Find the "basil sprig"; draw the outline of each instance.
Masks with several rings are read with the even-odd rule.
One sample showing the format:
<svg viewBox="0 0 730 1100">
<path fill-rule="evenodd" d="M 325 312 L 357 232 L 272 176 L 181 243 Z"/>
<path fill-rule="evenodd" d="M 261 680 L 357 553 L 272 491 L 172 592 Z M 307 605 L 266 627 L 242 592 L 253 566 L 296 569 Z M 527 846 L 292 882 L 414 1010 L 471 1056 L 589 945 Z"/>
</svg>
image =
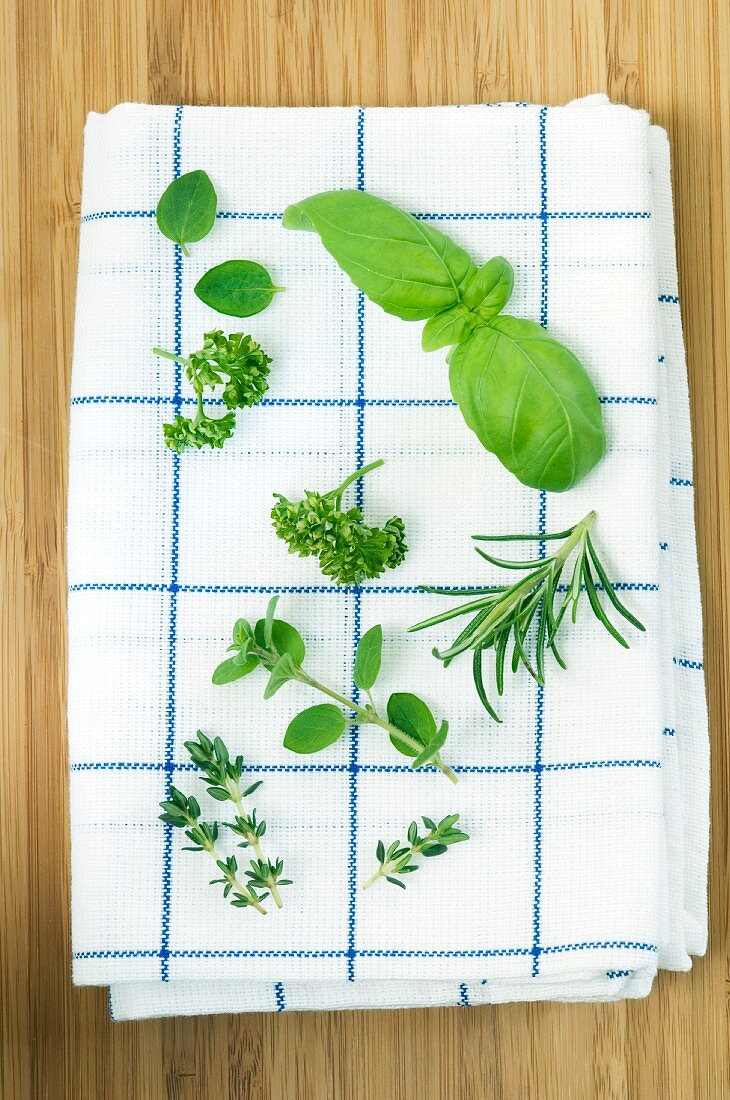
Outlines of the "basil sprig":
<svg viewBox="0 0 730 1100">
<path fill-rule="evenodd" d="M 600 459 L 605 448 L 601 409 L 595 388 L 576 356 L 532 321 L 500 315 L 512 292 L 513 273 L 508 261 L 498 256 L 478 269 L 466 252 L 446 235 L 386 201 L 361 191 L 346 190 L 321 193 L 289 206 L 283 214 L 283 227 L 316 232 L 327 250 L 362 292 L 387 312 L 406 320 L 427 320 L 422 336 L 425 351 L 452 345 L 449 357 L 451 391 L 466 421 L 482 443 L 524 484 L 540 489 L 563 492 L 578 483 Z"/>
</svg>

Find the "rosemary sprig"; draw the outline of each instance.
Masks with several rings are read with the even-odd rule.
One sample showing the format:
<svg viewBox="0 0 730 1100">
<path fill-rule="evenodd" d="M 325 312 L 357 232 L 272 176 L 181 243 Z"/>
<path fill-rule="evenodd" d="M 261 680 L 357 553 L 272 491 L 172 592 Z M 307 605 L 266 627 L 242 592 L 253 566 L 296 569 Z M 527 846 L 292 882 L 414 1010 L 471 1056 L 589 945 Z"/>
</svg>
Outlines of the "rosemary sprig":
<svg viewBox="0 0 730 1100">
<path fill-rule="evenodd" d="M 284 746 L 302 755 L 317 752 L 338 741 L 348 726 L 376 726 L 387 732 L 395 749 L 412 760 L 412 769 L 432 764 L 453 782 L 457 782 L 455 774 L 441 759 L 440 752 L 448 732 L 448 723 L 444 721 L 438 726 L 427 704 L 412 693 L 393 693 L 387 701 L 387 716 L 383 716 L 377 709 L 370 693 L 380 670 L 382 647 L 382 628 L 376 626 L 367 631 L 360 640 L 355 658 L 354 681 L 367 698 L 365 704 L 349 698 L 312 677 L 304 670 L 305 645 L 298 631 L 287 622 L 274 618 L 278 595 L 269 602 L 266 616 L 253 627 L 242 618 L 234 626 L 232 643 L 228 648 L 234 655 L 222 662 L 213 672 L 213 683 L 220 685 L 232 683 L 260 667 L 270 675 L 263 698 L 270 698 L 288 681 L 297 681 L 324 695 L 338 705 L 326 704 L 311 707 L 295 716 L 286 731 Z"/>
<path fill-rule="evenodd" d="M 227 828 L 243 839 L 237 846 L 244 849 L 250 847 L 256 858 L 250 862 L 250 870 L 243 872 L 250 880 L 250 885 L 268 890 L 277 907 L 282 908 L 282 902 L 278 887 L 291 884 L 291 880 L 281 878 L 284 863 L 280 858 L 273 862 L 264 858 L 260 842 L 266 831 L 266 822 L 257 818 L 255 808 L 249 815 L 244 808 L 243 799 L 254 793 L 263 783 L 260 779 L 242 790 L 243 757 L 239 755 L 232 761 L 226 746 L 220 737 L 211 740 L 199 729 L 197 735 L 198 740 L 184 742 L 192 761 L 202 770 L 201 782 L 212 784 L 205 789 L 215 800 L 232 802 L 238 812 L 233 824 L 224 823 Z"/>
<path fill-rule="evenodd" d="M 235 856 L 225 856 L 216 846 L 219 834 L 218 822 L 208 823 L 200 819 L 201 811 L 197 800 L 192 796 L 188 797 L 171 784 L 169 799 L 159 803 L 163 810 L 160 819 L 172 827 L 185 829 L 185 835 L 191 842 L 191 846 L 185 846 L 183 850 L 196 852 L 205 851 L 215 862 L 223 877 L 210 880 L 210 884 L 223 884 L 223 895 L 225 899 L 234 891 L 233 906 L 243 908 L 251 907 L 263 915 L 268 914 L 262 903 L 269 894 L 257 894 L 254 881 L 244 884 L 237 878 L 238 866 Z"/>
<path fill-rule="evenodd" d="M 497 558 L 477 547 L 477 552 L 489 563 L 505 569 L 527 571 L 522 579 L 510 585 L 454 590 L 422 586 L 425 591 L 448 595 L 471 595 L 473 599 L 411 626 L 409 631 L 420 631 L 463 615 L 472 615 L 467 625 L 446 649 L 432 651 L 446 668 L 454 658 L 470 649 L 473 654 L 473 677 L 481 703 L 496 722 L 501 721 L 487 697 L 483 676 L 483 657 L 486 650 L 494 651 L 496 688 L 499 695 L 503 695 L 505 667 L 511 642 L 509 665 L 514 673 L 522 664 L 539 684 L 545 684 L 545 653 L 549 649 L 560 666 L 567 668 L 555 641 L 567 614 L 575 623 L 581 595 L 585 590 L 592 611 L 604 628 L 625 648 L 630 648 L 627 641 L 608 617 L 599 595 L 599 584 L 612 607 L 628 622 L 643 632 L 644 626 L 620 601 L 599 558 L 590 534 L 597 512 L 591 511 L 572 528 L 551 534 L 495 536 L 473 536 L 477 541 L 564 540 L 556 552 L 543 558 L 515 561 Z M 568 582 L 562 587 L 560 581 L 569 561 L 574 556 Z"/>
<path fill-rule="evenodd" d="M 428 831 L 424 836 L 420 835 L 417 821 L 412 821 L 408 829 L 406 846 L 396 839 L 386 850 L 383 840 L 379 840 L 376 850 L 379 868 L 363 885 L 363 889 L 367 889 L 380 878 L 384 878 L 387 882 L 405 889 L 405 883 L 395 876 L 401 876 L 419 870 L 419 865 L 412 862 L 416 856 L 432 857 L 444 854 L 450 845 L 469 839 L 469 835 L 454 827 L 459 817 L 458 813 L 444 818 L 437 824 L 429 817 L 422 817 L 423 824 Z"/>
</svg>

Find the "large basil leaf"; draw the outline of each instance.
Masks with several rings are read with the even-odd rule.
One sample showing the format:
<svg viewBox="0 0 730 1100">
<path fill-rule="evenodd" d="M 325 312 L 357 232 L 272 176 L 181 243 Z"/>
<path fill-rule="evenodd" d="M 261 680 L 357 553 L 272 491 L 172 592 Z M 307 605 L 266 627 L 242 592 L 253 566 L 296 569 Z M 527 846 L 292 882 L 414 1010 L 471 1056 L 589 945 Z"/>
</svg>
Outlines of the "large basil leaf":
<svg viewBox="0 0 730 1100">
<path fill-rule="evenodd" d="M 592 383 L 575 356 L 534 322 L 502 315 L 476 331 L 467 341 L 454 348 L 449 356 L 451 389 L 466 422 L 483 444 L 525 485 L 557 492 L 572 488 L 598 461 L 604 452 L 605 442 L 599 401 Z"/>
<path fill-rule="evenodd" d="M 318 232 L 324 246 L 360 290 L 387 312 L 406 320 L 425 319 L 459 302 L 463 285 L 477 270 L 467 253 L 441 232 L 386 201 L 366 192 L 351 190 L 318 193 L 286 208 L 282 223 L 285 228 Z"/>
</svg>

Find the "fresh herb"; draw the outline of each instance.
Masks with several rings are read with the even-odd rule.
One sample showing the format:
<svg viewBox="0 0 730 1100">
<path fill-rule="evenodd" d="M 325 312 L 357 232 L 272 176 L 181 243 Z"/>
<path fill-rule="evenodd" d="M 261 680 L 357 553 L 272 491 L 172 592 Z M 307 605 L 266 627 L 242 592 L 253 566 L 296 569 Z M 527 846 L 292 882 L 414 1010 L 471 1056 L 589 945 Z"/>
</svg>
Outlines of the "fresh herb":
<svg viewBox="0 0 730 1100">
<path fill-rule="evenodd" d="M 374 626 L 362 636 L 356 651 L 354 677 L 356 686 L 367 695 L 367 702 L 363 704 L 348 698 L 311 677 L 304 669 L 305 645 L 298 631 L 287 622 L 274 618 L 278 595 L 269 602 L 266 616 L 253 627 L 244 619 L 239 619 L 234 626 L 232 644 L 227 648 L 233 655 L 221 663 L 213 673 L 213 684 L 222 685 L 239 680 L 260 667 L 270 675 L 263 698 L 270 698 L 287 682 L 296 681 L 316 690 L 335 702 L 317 705 L 303 711 L 290 722 L 284 740 L 285 747 L 298 754 L 309 754 L 321 751 L 338 740 L 348 727 L 375 725 L 387 732 L 394 749 L 412 759 L 411 768 L 416 769 L 428 764 L 435 766 L 453 782 L 457 781 L 454 772 L 441 760 L 440 753 L 448 732 L 448 723 L 444 721 L 438 726 L 427 704 L 411 693 L 394 693 L 388 699 L 385 718 L 377 710 L 371 692 L 380 669 L 382 653 L 382 628 Z"/>
<path fill-rule="evenodd" d="M 276 293 L 281 292 L 284 288 L 274 285 L 268 272 L 261 264 L 248 260 L 228 260 L 210 269 L 203 275 L 194 288 L 194 292 L 200 300 L 219 313 L 240 317 L 252 316 L 264 310 L 270 303 Z"/>
<path fill-rule="evenodd" d="M 417 871 L 420 867 L 412 861 L 417 856 L 431 857 L 444 854 L 450 845 L 470 839 L 467 834 L 454 827 L 459 817 L 458 813 L 444 818 L 437 824 L 429 817 L 422 817 L 423 823 L 428 832 L 421 837 L 417 821 L 412 821 L 407 832 L 407 844 L 403 845 L 399 840 L 394 841 L 386 850 L 383 840 L 379 841 L 376 850 L 379 868 L 364 884 L 363 889 L 367 889 L 380 878 L 384 878 L 387 882 L 404 889 L 406 884 L 397 877 Z"/>
<path fill-rule="evenodd" d="M 599 585 L 612 607 L 626 620 L 642 632 L 645 628 L 620 601 L 597 554 L 590 532 L 597 514 L 593 511 L 573 527 L 551 534 L 492 536 L 473 536 L 478 541 L 565 540 L 554 554 L 529 560 L 513 561 L 497 558 L 478 548 L 477 552 L 490 563 L 505 569 L 526 571 L 526 576 L 514 584 L 479 588 L 445 589 L 422 586 L 428 592 L 472 597 L 468 602 L 431 617 L 411 627 L 410 631 L 419 631 L 464 615 L 473 615 L 468 624 L 446 650 L 433 649 L 434 654 L 447 667 L 456 656 L 468 650 L 473 651 L 473 678 L 482 704 L 495 721 L 501 721 L 486 695 L 482 668 L 484 651 L 494 650 L 496 686 L 499 695 L 503 695 L 505 666 L 510 643 L 512 647 L 509 663 L 514 674 L 522 664 L 540 685 L 544 684 L 546 650 L 551 650 L 560 667 L 567 667 L 556 645 L 556 637 L 568 613 L 575 624 L 581 594 L 585 590 L 592 611 L 604 628 L 626 649 L 629 644 L 609 618 L 599 596 Z M 561 587 L 560 580 L 571 555 L 575 555 L 568 583 Z M 534 656 L 530 655 L 530 636 Z M 537 627 L 531 636 L 533 623 Z"/>
<path fill-rule="evenodd" d="M 186 244 L 199 241 L 209 233 L 215 221 L 217 206 L 217 196 L 213 185 L 207 174 L 200 169 L 180 176 L 173 181 L 162 194 L 156 209 L 156 219 L 159 230 L 166 237 L 181 246 L 185 256 L 189 255 Z"/>
<path fill-rule="evenodd" d="M 199 449 L 205 445 L 219 449 L 234 432 L 236 419 L 234 411 L 217 418 L 211 417 L 206 413 L 203 401 L 203 390 L 223 386 L 221 397 L 228 410 L 249 407 L 260 402 L 268 388 L 269 364 L 272 360 L 251 337 L 240 333 L 234 333 L 226 337 L 220 329 L 205 333 L 203 347 L 186 358 L 158 348 L 152 349 L 155 354 L 181 363 L 197 397 L 197 413 L 194 419 L 178 414 L 173 422 L 162 425 L 166 445 L 180 454 L 189 446 Z"/>
<path fill-rule="evenodd" d="M 303 557 L 316 556 L 323 574 L 332 578 L 338 585 L 358 585 L 366 578 L 377 578 L 388 568 L 395 568 L 403 562 L 407 549 L 403 520 L 396 516 L 389 518 L 381 528 L 364 524 L 363 512 L 356 506 L 343 511 L 342 498 L 345 490 L 354 482 L 383 464 L 383 460 L 378 460 L 350 475 L 337 488 L 325 493 L 306 491 L 303 500 L 291 501 L 280 494 L 275 494 L 277 502 L 272 510 L 271 517 L 276 534 L 287 543 L 290 551 Z"/>
<path fill-rule="evenodd" d="M 239 869 L 235 855 L 226 856 L 218 850 L 219 823 L 200 821 L 200 805 L 193 796 L 187 797 L 174 786 L 170 786 L 170 798 L 160 804 L 163 812 L 159 819 L 172 826 L 185 829 L 185 835 L 193 844 L 183 850 L 208 852 L 224 877 L 211 880 L 211 884 L 222 884 L 224 899 L 233 892 L 232 906 L 242 908 L 251 907 L 266 915 L 262 903 L 270 894 L 278 908 L 283 907 L 279 887 L 291 884 L 291 880 L 283 878 L 283 859 L 272 861 L 264 856 L 260 841 L 266 831 L 266 822 L 258 819 L 256 809 L 248 813 L 242 802 L 260 787 L 262 780 L 242 788 L 243 758 L 239 755 L 232 761 L 225 743 L 218 737 L 211 741 L 202 731 L 197 731 L 197 741 L 184 742 L 192 761 L 203 771 L 202 781 L 207 784 L 207 793 L 218 802 L 230 801 L 238 811 L 232 823 L 225 822 L 224 826 L 243 839 L 237 846 L 243 849 L 250 848 L 254 856 L 244 874 L 245 883 L 238 877 Z"/>
<path fill-rule="evenodd" d="M 360 191 L 346 190 L 317 194 L 285 209 L 283 227 L 318 232 L 325 248 L 362 291 L 387 312 L 406 320 L 427 320 L 422 341 L 425 350 L 454 345 L 448 357 L 452 393 L 466 421 L 482 443 L 523 483 L 544 490 L 565 491 L 577 483 L 601 459 L 605 446 L 600 404 L 594 386 L 576 356 L 532 321 L 498 315 L 511 295 L 514 272 L 506 260 L 498 256 L 478 269 L 466 252 L 439 230 L 375 196 Z"/>
</svg>

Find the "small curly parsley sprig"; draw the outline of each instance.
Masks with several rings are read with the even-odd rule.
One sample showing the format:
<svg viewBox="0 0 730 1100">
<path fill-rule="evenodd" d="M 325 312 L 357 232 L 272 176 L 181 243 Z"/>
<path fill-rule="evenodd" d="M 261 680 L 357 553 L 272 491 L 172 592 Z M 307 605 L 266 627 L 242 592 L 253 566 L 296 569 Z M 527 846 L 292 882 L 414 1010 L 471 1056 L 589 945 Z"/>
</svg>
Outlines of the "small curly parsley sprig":
<svg viewBox="0 0 730 1100">
<path fill-rule="evenodd" d="M 429 817 L 422 817 L 423 824 L 428 831 L 426 835 L 420 837 L 417 821 L 412 821 L 408 830 L 406 847 L 397 839 L 386 849 L 383 841 L 379 840 L 376 850 L 379 868 L 363 885 L 363 889 L 367 889 L 380 878 L 384 878 L 387 882 L 405 889 L 405 883 L 394 877 L 414 872 L 420 867 L 412 861 L 419 854 L 425 857 L 434 857 L 445 853 L 450 845 L 469 839 L 469 835 L 454 827 L 459 817 L 458 813 L 444 818 L 437 824 Z"/>
<path fill-rule="evenodd" d="M 352 473 L 335 489 L 323 494 L 315 491 L 305 491 L 304 500 L 291 501 L 278 492 L 271 516 L 276 535 L 287 543 L 290 551 L 303 557 L 316 556 L 323 574 L 332 578 L 339 585 L 359 585 L 364 578 L 373 579 L 378 577 L 388 568 L 395 568 L 402 563 L 408 548 L 405 539 L 405 529 L 402 519 L 396 516 L 389 518 L 382 528 L 365 524 L 361 508 L 342 509 L 343 494 L 352 483 L 384 464 L 378 460 Z"/>
<path fill-rule="evenodd" d="M 546 652 L 549 648 L 561 668 L 567 668 L 556 644 L 556 638 L 566 615 L 575 623 L 581 594 L 585 590 L 592 613 L 613 638 L 627 649 L 629 644 L 608 617 L 600 599 L 598 584 L 614 610 L 639 631 L 646 628 L 620 601 L 597 553 L 590 532 L 598 514 L 592 511 L 573 527 L 551 534 L 495 536 L 472 536 L 479 541 L 531 541 L 565 540 L 553 554 L 532 560 L 514 561 L 497 558 L 478 548 L 477 552 L 489 563 L 501 568 L 527 571 L 522 579 L 510 585 L 457 589 L 445 589 L 421 586 L 425 591 L 452 596 L 472 596 L 469 601 L 415 624 L 409 631 L 420 631 L 459 616 L 474 615 L 448 648 L 432 652 L 447 667 L 456 656 L 468 650 L 473 650 L 473 678 L 481 703 L 496 722 L 501 721 L 488 699 L 483 680 L 482 663 L 485 650 L 494 650 L 496 688 L 499 695 L 503 694 L 505 665 L 509 644 L 512 639 L 511 668 L 515 674 L 521 663 L 540 685 L 544 685 Z M 558 587 L 569 560 L 575 554 L 567 585 Z M 558 594 L 564 587 L 564 595 L 558 599 Z M 534 623 L 534 635 L 529 632 Z"/>
<path fill-rule="evenodd" d="M 211 884 L 223 883 L 225 899 L 234 890 L 232 905 L 243 908 L 252 907 L 263 914 L 267 914 L 261 903 L 270 895 L 278 908 L 283 907 L 279 887 L 291 884 L 291 880 L 282 878 L 283 859 L 267 860 L 261 849 L 261 839 L 266 831 L 266 822 L 258 819 L 255 808 L 249 813 L 244 809 L 243 799 L 254 793 L 261 785 L 262 781 L 255 782 L 242 790 L 243 758 L 239 755 L 232 761 L 225 743 L 218 736 L 212 741 L 201 731 L 197 731 L 198 740 L 185 742 L 190 757 L 203 773 L 199 778 L 207 785 L 207 793 L 219 802 L 231 801 L 238 811 L 233 823 L 225 822 L 224 826 L 243 839 L 237 846 L 243 849 L 251 848 L 255 856 L 243 876 L 248 880 L 244 885 L 238 877 L 238 863 L 234 855 L 226 856 L 218 850 L 219 823 L 200 821 L 200 805 L 193 796 L 187 797 L 174 786 L 170 786 L 170 799 L 159 804 L 164 811 L 160 819 L 171 826 L 186 829 L 185 834 L 193 845 L 182 850 L 207 852 L 215 861 L 224 878 L 211 880 Z"/>
<path fill-rule="evenodd" d="M 379 625 L 371 627 L 360 639 L 356 653 L 353 677 L 356 687 L 367 696 L 367 703 L 357 702 L 315 680 L 304 670 L 305 644 L 298 631 L 287 622 L 274 618 L 278 595 L 269 602 L 265 619 L 259 620 L 253 628 L 245 619 L 239 619 L 234 626 L 232 643 L 228 648 L 234 655 L 222 662 L 213 673 L 213 684 L 226 685 L 244 677 L 260 667 L 270 675 L 263 698 L 270 698 L 288 681 L 297 681 L 321 693 L 339 705 L 328 703 L 307 708 L 293 718 L 286 731 L 284 746 L 295 753 L 308 754 L 318 752 L 339 740 L 349 726 L 375 725 L 387 732 L 395 750 L 412 759 L 411 768 L 416 769 L 428 764 L 433 765 L 453 782 L 457 782 L 456 774 L 441 760 L 440 751 L 448 734 L 448 722 L 443 720 L 438 727 L 429 706 L 417 696 L 404 692 L 392 693 L 388 699 L 385 718 L 376 709 L 371 692 L 380 671 L 382 654 L 382 629 Z"/>
<path fill-rule="evenodd" d="M 154 354 L 181 363 L 197 397 L 197 413 L 194 419 L 178 414 L 173 422 L 163 425 L 164 438 L 168 447 L 180 454 L 188 447 L 199 449 L 205 446 L 219 449 L 233 433 L 236 421 L 235 412 L 231 411 L 218 418 L 207 416 L 203 401 L 203 390 L 222 385 L 221 399 L 229 410 L 253 406 L 260 401 L 268 388 L 269 364 L 272 360 L 250 336 L 235 332 L 226 337 L 221 329 L 205 333 L 203 348 L 185 357 L 154 347 Z"/>
</svg>

